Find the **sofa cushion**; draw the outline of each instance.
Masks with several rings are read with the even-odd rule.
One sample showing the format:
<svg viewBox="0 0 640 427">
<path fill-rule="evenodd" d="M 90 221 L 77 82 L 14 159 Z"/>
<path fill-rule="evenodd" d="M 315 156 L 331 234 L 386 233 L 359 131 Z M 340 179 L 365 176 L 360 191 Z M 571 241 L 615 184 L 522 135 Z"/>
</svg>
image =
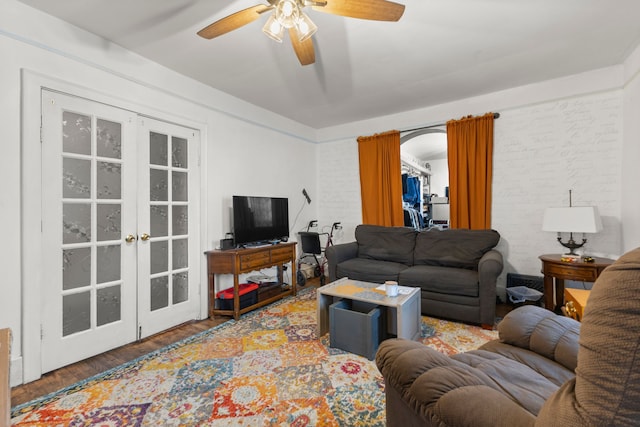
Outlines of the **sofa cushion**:
<svg viewBox="0 0 640 427">
<path fill-rule="evenodd" d="M 434 228 L 417 233 L 414 256 L 414 265 L 436 265 L 472 269 L 477 269 L 477 265 L 482 256 L 498 244 L 500 237 L 499 233 L 494 230 L 441 229 Z"/>
<path fill-rule="evenodd" d="M 438 266 L 420 265 L 407 268 L 400 273 L 398 281 L 400 285 L 419 287 L 423 290 L 437 293 L 475 297 L 479 296 L 478 272 L 471 270 Z"/>
<path fill-rule="evenodd" d="M 405 264 L 399 263 L 358 258 L 352 258 L 337 265 L 337 277 L 347 277 L 351 279 L 371 282 L 376 283 L 383 283 L 388 280 L 393 280 L 398 281 L 398 276 L 401 271 L 408 268 Z"/>
<path fill-rule="evenodd" d="M 355 235 L 358 245 L 358 257 L 368 259 L 394 262 L 409 265 L 413 265 L 413 254 L 415 243 L 415 237 L 417 233 L 414 229 L 403 227 L 388 227 L 372 225 L 358 225 L 355 231 Z"/>
</svg>

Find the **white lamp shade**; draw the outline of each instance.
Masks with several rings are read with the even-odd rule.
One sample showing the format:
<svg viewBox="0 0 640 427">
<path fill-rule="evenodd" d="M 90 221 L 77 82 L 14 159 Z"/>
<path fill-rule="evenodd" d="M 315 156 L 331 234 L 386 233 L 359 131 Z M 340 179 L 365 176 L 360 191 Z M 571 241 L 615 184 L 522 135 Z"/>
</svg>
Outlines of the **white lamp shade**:
<svg viewBox="0 0 640 427">
<path fill-rule="evenodd" d="M 602 223 L 597 208 L 591 207 L 567 207 L 547 208 L 544 213 L 542 231 L 565 232 L 596 233 L 602 229 Z"/>
</svg>

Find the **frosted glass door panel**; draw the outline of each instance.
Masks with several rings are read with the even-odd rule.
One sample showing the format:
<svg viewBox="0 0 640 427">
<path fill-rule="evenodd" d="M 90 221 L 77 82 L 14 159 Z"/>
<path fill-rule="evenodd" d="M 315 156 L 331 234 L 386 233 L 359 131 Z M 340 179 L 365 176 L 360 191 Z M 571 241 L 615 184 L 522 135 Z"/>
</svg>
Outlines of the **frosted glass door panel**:
<svg viewBox="0 0 640 427">
<path fill-rule="evenodd" d="M 106 283 L 120 280 L 121 276 L 121 251 L 119 245 L 115 245 L 111 246 L 102 246 L 96 248 L 97 256 L 97 275 L 96 280 L 98 284 Z"/>
<path fill-rule="evenodd" d="M 168 201 L 168 174 L 166 170 L 161 170 L 152 169 L 150 172 L 150 201 Z"/>
<path fill-rule="evenodd" d="M 98 241 L 118 240 L 122 238 L 121 206 L 120 204 L 97 204 L 97 235 Z"/>
<path fill-rule="evenodd" d="M 172 267 L 175 269 L 182 269 L 188 267 L 188 239 L 173 239 L 172 262 Z"/>
<path fill-rule="evenodd" d="M 189 291 L 188 288 L 188 271 L 183 273 L 178 273 L 173 275 L 173 282 L 172 287 L 173 297 L 173 301 L 175 304 L 183 302 L 188 300 Z"/>
<path fill-rule="evenodd" d="M 91 218 L 91 204 L 67 203 L 63 202 L 62 232 L 63 234 L 63 243 L 67 244 L 74 243 L 83 243 L 91 241 L 91 231 L 92 227 Z"/>
<path fill-rule="evenodd" d="M 174 171 L 172 174 L 172 201 L 188 201 L 188 177 L 186 173 L 182 172 L 178 172 Z"/>
<path fill-rule="evenodd" d="M 62 113 L 63 139 L 63 151 L 67 153 L 74 154 L 90 155 L 92 146 L 91 142 L 92 128 L 92 121 L 91 116 L 76 113 L 72 111 L 65 111 Z"/>
<path fill-rule="evenodd" d="M 168 150 L 167 146 L 168 142 L 168 135 L 155 132 L 150 132 L 149 135 L 150 140 L 149 149 L 149 155 L 150 161 L 148 162 L 152 165 L 168 166 Z"/>
<path fill-rule="evenodd" d="M 174 137 L 172 139 L 172 166 L 180 168 L 188 168 L 188 144 L 187 139 Z"/>
<path fill-rule="evenodd" d="M 173 235 L 184 235 L 188 233 L 188 210 L 187 206 L 174 205 L 172 211 L 172 227 Z"/>
<path fill-rule="evenodd" d="M 68 336 L 79 332 L 88 331 L 91 327 L 91 296 L 89 291 L 62 296 L 63 297 L 62 301 L 63 319 L 63 336 Z"/>
<path fill-rule="evenodd" d="M 100 326 L 106 325 L 110 323 L 119 321 L 121 318 L 121 285 L 117 285 L 99 289 L 97 292 L 97 325 Z"/>
<path fill-rule="evenodd" d="M 97 197 L 100 199 L 120 199 L 121 197 L 122 186 L 121 165 L 117 163 L 109 162 L 97 162 Z"/>
<path fill-rule="evenodd" d="M 97 121 L 97 156 L 117 159 L 121 159 L 122 153 L 122 127 L 120 123 L 104 120 L 99 118 Z"/>
<path fill-rule="evenodd" d="M 151 279 L 150 298 L 151 303 L 150 310 L 153 311 L 163 308 L 167 307 L 169 305 L 168 280 L 167 276 L 162 276 Z"/>
<path fill-rule="evenodd" d="M 151 235 L 157 237 L 163 237 L 168 235 L 168 206 L 152 205 L 150 207 L 150 223 Z"/>
<path fill-rule="evenodd" d="M 67 249 L 63 250 L 62 271 L 63 269 L 63 290 L 67 290 L 89 286 L 91 281 L 91 249 L 86 247 L 85 248 Z"/>
<path fill-rule="evenodd" d="M 88 160 L 73 158 L 63 158 L 63 174 L 62 178 L 63 184 L 63 197 L 68 198 L 89 199 L 91 196 L 90 192 L 91 188 L 91 162 Z"/>
</svg>

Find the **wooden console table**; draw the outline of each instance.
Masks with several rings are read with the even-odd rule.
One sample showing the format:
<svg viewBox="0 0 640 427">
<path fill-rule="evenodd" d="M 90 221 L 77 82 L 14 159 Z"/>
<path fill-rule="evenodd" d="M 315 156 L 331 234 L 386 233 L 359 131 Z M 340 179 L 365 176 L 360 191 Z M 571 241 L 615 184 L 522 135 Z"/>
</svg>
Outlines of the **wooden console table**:
<svg viewBox="0 0 640 427">
<path fill-rule="evenodd" d="M 562 254 L 547 254 L 539 257 L 542 262 L 542 272 L 544 276 L 544 297 L 545 307 L 558 313 L 561 313 L 561 308 L 564 304 L 564 280 L 571 280 L 589 282 L 595 282 L 598 277 L 605 268 L 612 264 L 614 260 L 606 258 L 594 257 L 594 261 L 588 263 L 581 260 L 577 262 L 565 262 L 561 261 Z M 554 278 L 555 280 L 555 293 L 554 290 Z"/>
<path fill-rule="evenodd" d="M 209 317 L 216 315 L 222 315 L 233 316 L 235 320 L 239 319 L 240 315 L 283 298 L 289 295 L 296 295 L 296 242 L 291 242 L 254 248 L 206 251 L 209 286 Z M 276 266 L 278 273 L 277 282 L 283 284 L 283 266 L 291 262 L 291 286 L 279 294 L 244 308 L 240 309 L 239 286 L 239 275 L 266 268 Z M 234 294 L 233 310 L 215 309 L 215 274 L 233 274 Z"/>
</svg>

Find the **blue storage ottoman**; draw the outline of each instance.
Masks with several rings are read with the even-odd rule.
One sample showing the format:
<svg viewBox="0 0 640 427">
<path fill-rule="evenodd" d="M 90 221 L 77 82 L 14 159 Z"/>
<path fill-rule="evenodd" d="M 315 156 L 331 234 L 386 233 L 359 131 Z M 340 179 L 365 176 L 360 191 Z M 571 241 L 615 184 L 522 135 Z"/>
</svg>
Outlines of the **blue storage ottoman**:
<svg viewBox="0 0 640 427">
<path fill-rule="evenodd" d="M 341 300 L 329 306 L 330 343 L 330 347 L 337 348 L 365 357 L 370 360 L 373 360 L 381 339 L 381 335 L 383 330 L 381 310 L 377 305 L 348 300 Z"/>
</svg>

